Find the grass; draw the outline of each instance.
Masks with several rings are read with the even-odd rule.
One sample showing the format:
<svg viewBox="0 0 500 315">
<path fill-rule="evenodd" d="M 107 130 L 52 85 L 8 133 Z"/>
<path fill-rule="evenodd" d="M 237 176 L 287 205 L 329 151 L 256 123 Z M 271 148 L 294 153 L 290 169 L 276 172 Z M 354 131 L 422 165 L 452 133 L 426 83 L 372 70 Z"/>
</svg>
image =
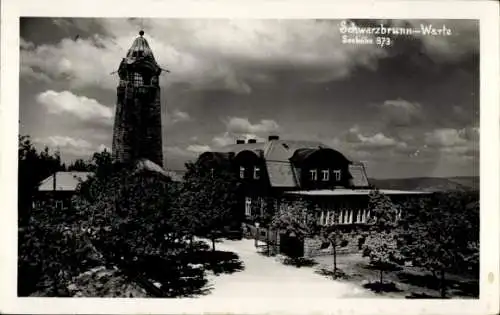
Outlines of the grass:
<svg viewBox="0 0 500 315">
<path fill-rule="evenodd" d="M 433 277 L 431 273 L 423 269 L 415 267 L 403 267 L 398 270 L 384 272 L 384 284 L 381 286 L 379 282 L 379 271 L 370 266 L 368 259 L 361 256 L 361 254 L 341 254 L 337 256 L 337 267 L 341 272 L 343 276 L 336 279 L 339 280 L 354 283 L 379 293 L 381 296 L 397 298 L 439 298 L 439 280 Z M 479 279 L 469 275 L 458 275 L 448 274 L 446 280 L 448 284 L 447 291 L 448 296 L 452 298 L 479 298 Z M 332 278 L 333 263 L 333 257 L 330 255 L 326 256 L 315 257 L 314 260 L 318 263 L 316 267 L 318 273 L 330 278 Z"/>
</svg>

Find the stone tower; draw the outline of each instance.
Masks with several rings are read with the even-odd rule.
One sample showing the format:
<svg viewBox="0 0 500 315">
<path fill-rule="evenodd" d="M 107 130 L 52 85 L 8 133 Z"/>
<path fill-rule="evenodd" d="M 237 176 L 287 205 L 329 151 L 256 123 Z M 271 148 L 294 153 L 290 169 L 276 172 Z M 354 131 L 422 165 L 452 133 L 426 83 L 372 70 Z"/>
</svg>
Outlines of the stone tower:
<svg viewBox="0 0 500 315">
<path fill-rule="evenodd" d="M 117 98 L 112 147 L 114 161 L 128 165 L 141 160 L 151 161 L 162 167 L 163 165 L 161 119 L 161 111 L 159 77 L 162 70 L 156 62 L 151 49 L 147 41 L 143 36 L 145 32 L 141 31 L 128 51 L 126 57 L 122 59 L 118 69 L 119 83 L 117 90 Z"/>
</svg>

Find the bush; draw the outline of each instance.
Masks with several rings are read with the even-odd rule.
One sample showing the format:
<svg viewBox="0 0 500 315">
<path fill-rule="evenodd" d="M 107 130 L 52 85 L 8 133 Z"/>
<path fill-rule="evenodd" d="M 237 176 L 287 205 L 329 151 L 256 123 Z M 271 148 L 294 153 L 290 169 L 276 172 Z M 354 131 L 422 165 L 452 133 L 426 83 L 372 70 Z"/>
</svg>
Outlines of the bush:
<svg viewBox="0 0 500 315">
<path fill-rule="evenodd" d="M 63 296 L 67 294 L 65 289 L 71 278 L 88 269 L 97 266 L 101 263 L 100 258 L 93 249 L 90 243 L 86 241 L 84 234 L 77 225 L 54 224 L 37 218 L 31 222 L 29 227 L 20 230 L 18 234 L 19 251 L 18 256 L 18 296 L 27 296 L 37 291 L 44 291 L 46 296 Z M 42 209 L 47 212 L 53 209 Z"/>
</svg>

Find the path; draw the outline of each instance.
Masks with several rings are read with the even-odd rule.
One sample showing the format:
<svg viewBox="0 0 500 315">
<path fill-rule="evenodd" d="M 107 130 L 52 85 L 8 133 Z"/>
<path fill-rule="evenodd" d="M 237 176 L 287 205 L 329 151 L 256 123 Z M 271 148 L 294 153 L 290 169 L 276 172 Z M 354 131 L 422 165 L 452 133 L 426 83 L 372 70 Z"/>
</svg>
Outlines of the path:
<svg viewBox="0 0 500 315">
<path fill-rule="evenodd" d="M 200 299 L 221 298 L 295 298 L 302 298 L 310 296 L 317 298 L 346 298 L 353 297 L 364 298 L 373 296 L 373 293 L 355 285 L 329 279 L 315 273 L 313 268 L 307 267 L 298 268 L 280 263 L 273 257 L 267 257 L 257 253 L 252 240 L 243 239 L 236 241 L 225 240 L 216 244 L 216 250 L 230 251 L 236 253 L 245 266 L 244 270 L 230 274 L 224 274 L 217 276 L 209 274 L 209 283 L 213 288 L 211 293 Z"/>
</svg>

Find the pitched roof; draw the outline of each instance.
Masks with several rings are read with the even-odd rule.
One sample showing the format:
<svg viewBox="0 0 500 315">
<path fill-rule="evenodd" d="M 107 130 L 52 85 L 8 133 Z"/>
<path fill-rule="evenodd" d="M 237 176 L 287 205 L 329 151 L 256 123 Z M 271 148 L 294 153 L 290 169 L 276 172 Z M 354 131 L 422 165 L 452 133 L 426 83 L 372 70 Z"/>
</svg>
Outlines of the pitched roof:
<svg viewBox="0 0 500 315">
<path fill-rule="evenodd" d="M 289 159 L 292 157 L 296 150 L 303 149 L 309 149 L 328 148 L 320 142 L 316 141 L 285 140 L 273 140 L 268 142 L 269 145 L 265 153 L 266 160 L 289 162 Z"/>
<path fill-rule="evenodd" d="M 173 170 L 166 170 L 167 175 L 172 179 L 172 181 L 176 182 L 180 182 L 184 181 L 184 179 L 183 177 L 185 173 L 185 171 Z"/>
<path fill-rule="evenodd" d="M 61 171 L 54 174 L 48 177 L 40 183 L 38 190 L 41 191 L 75 191 L 79 183 L 88 179 L 93 173 L 91 172 L 75 172 L 73 171 L 69 172 L 65 172 Z M 55 180 L 55 190 L 54 187 L 54 178 Z"/>
<path fill-rule="evenodd" d="M 290 160 L 295 153 L 299 150 L 312 151 L 316 149 L 334 149 L 318 141 L 287 140 L 278 139 L 265 142 L 255 143 L 233 144 L 221 148 L 218 152 L 233 152 L 237 154 L 244 151 L 252 151 L 259 155 L 261 154 L 265 160 L 266 167 L 271 186 L 275 187 L 290 188 L 299 187 L 299 173 Z M 369 184 L 363 164 L 359 162 L 353 162 L 350 166 L 349 170 L 353 178 L 353 183 L 355 187 L 368 187 Z"/>
<path fill-rule="evenodd" d="M 367 187 L 369 186 L 369 182 L 367 177 L 365 168 L 363 164 L 359 162 L 356 162 L 349 165 L 349 173 L 351 174 L 352 178 L 352 185 L 355 187 Z"/>
<path fill-rule="evenodd" d="M 149 58 L 153 60 L 154 60 L 154 56 L 152 50 L 149 45 L 149 44 L 145 38 L 140 35 L 139 37 L 135 38 L 135 39 L 132 44 L 127 53 L 127 58 L 130 59 L 135 59 L 139 57 L 140 56 L 145 58 Z"/>
</svg>

